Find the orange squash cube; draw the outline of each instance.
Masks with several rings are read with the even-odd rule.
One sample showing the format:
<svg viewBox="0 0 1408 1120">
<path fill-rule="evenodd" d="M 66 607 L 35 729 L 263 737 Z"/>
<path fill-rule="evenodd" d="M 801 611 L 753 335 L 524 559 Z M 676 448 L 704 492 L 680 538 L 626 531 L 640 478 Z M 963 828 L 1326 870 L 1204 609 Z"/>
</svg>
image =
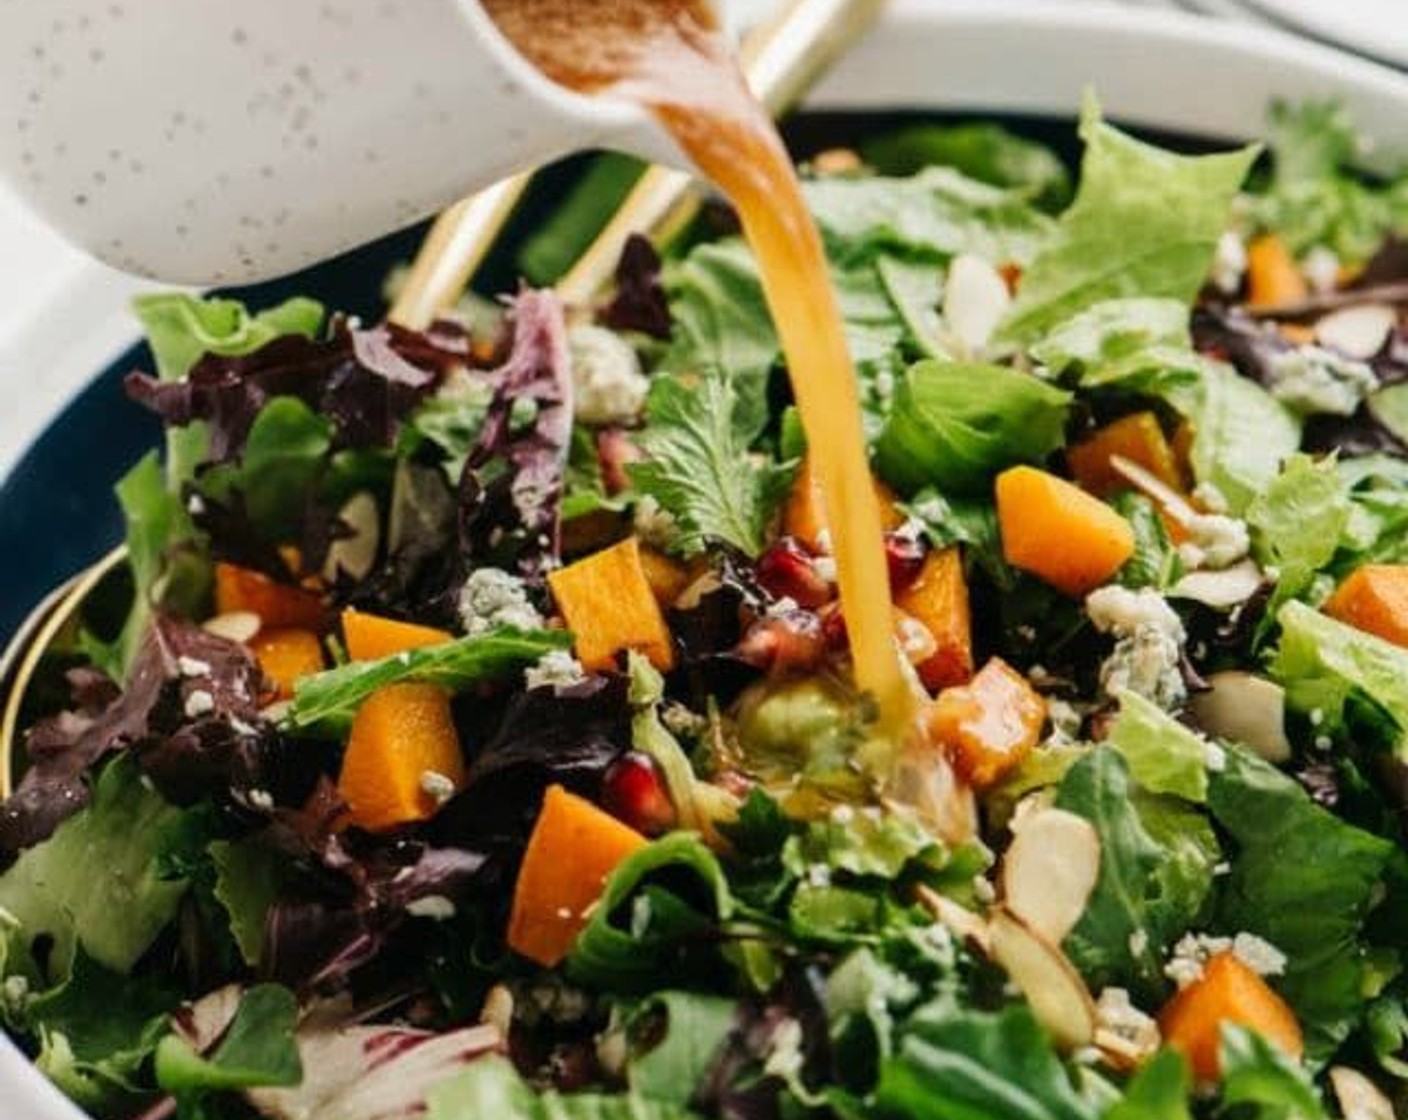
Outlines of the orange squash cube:
<svg viewBox="0 0 1408 1120">
<path fill-rule="evenodd" d="M 278 699 L 288 699 L 292 697 L 295 685 L 301 678 L 321 671 L 326 665 L 323 647 L 319 635 L 309 630 L 291 628 L 265 629 L 260 630 L 248 645 L 263 672 L 276 686 Z"/>
<path fill-rule="evenodd" d="M 1046 715 L 1046 703 L 1023 676 L 1000 659 L 992 657 L 968 684 L 943 690 L 928 711 L 928 729 L 931 737 L 948 750 L 958 773 L 975 789 L 983 790 L 997 783 L 1023 760 L 1039 741 Z"/>
<path fill-rule="evenodd" d="M 443 644 L 452 640 L 454 636 L 445 630 L 391 619 L 349 608 L 342 612 L 341 621 L 344 640 L 348 655 L 354 661 L 376 660 L 410 650 Z"/>
<path fill-rule="evenodd" d="M 1228 1022 L 1254 1031 L 1298 1062 L 1304 1050 L 1302 1031 L 1293 1011 L 1262 978 L 1231 951 L 1220 953 L 1207 962 L 1202 976 L 1174 995 L 1159 1013 L 1158 1020 L 1165 1044 L 1184 1053 L 1197 1079 L 1214 1082 L 1220 1075 L 1221 1027 Z"/>
<path fill-rule="evenodd" d="M 633 536 L 547 575 L 555 601 L 574 637 L 577 657 L 588 670 L 603 671 L 614 668 L 618 654 L 631 649 L 644 655 L 658 670 L 667 671 L 674 665 L 673 641 L 643 565 L 638 541 Z"/>
<path fill-rule="evenodd" d="M 448 694 L 438 686 L 416 683 L 398 683 L 382 687 L 370 695 L 358 708 L 345 752 L 337 790 L 350 809 L 346 822 L 371 831 L 382 831 L 433 817 L 445 797 L 464 787 L 465 766 Z"/>
<path fill-rule="evenodd" d="M 1247 275 L 1248 293 L 1247 304 L 1250 308 L 1263 310 L 1295 303 L 1305 299 L 1309 293 L 1308 284 L 1299 266 L 1282 239 L 1277 234 L 1265 234 L 1254 239 L 1247 247 Z"/>
<path fill-rule="evenodd" d="M 932 551 L 926 556 L 918 577 L 896 597 L 896 606 L 923 624 L 933 636 L 936 648 L 933 653 L 917 666 L 920 679 L 931 692 L 967 682 L 972 676 L 974 670 L 969 593 L 959 548 L 955 546 Z"/>
<path fill-rule="evenodd" d="M 1084 489 L 1102 499 L 1131 485 L 1112 465 L 1113 458 L 1119 456 L 1141 466 L 1176 491 L 1182 488 L 1183 479 L 1173 450 L 1164 434 L 1158 419 L 1152 412 L 1144 411 L 1123 417 L 1097 430 L 1086 439 L 1066 450 L 1067 466 L 1075 480 Z"/>
<path fill-rule="evenodd" d="M 825 552 L 830 550 L 823 547 L 829 536 L 829 527 L 821 485 L 808 457 L 804 459 L 793 484 L 783 515 L 783 533 L 800 541 L 814 552 Z M 873 484 L 880 507 L 882 527 L 885 531 L 897 529 L 906 520 L 898 507 L 894 493 L 878 479 Z"/>
<path fill-rule="evenodd" d="M 1323 606 L 1324 612 L 1337 620 L 1401 646 L 1408 646 L 1408 565 L 1392 564 L 1366 564 L 1353 571 L 1339 586 Z"/>
<path fill-rule="evenodd" d="M 273 628 L 295 628 L 321 630 L 325 622 L 325 607 L 321 596 L 312 589 L 277 582 L 259 572 L 222 561 L 215 564 L 214 579 L 215 614 L 220 615 L 238 612 L 253 613 L 259 617 L 263 626 Z"/>
<path fill-rule="evenodd" d="M 996 479 L 996 502 L 1004 556 L 1009 564 L 1034 575 L 1069 595 L 1080 596 L 1108 581 L 1133 554 L 1135 546 L 1134 532 L 1128 521 L 1109 506 L 1073 484 L 1032 466 L 1016 466 L 1005 471 Z"/>
<path fill-rule="evenodd" d="M 556 785 L 549 787 L 527 847 L 516 884 L 506 941 L 514 951 L 541 965 L 555 968 L 567 955 L 587 921 L 590 908 L 599 900 L 609 876 L 623 861 L 648 843 L 647 839 L 590 802 Z"/>
<path fill-rule="evenodd" d="M 658 603 L 664 608 L 670 606 L 692 581 L 692 574 L 688 566 L 655 549 L 643 546 L 640 550 L 641 565 L 647 581 Z"/>
</svg>

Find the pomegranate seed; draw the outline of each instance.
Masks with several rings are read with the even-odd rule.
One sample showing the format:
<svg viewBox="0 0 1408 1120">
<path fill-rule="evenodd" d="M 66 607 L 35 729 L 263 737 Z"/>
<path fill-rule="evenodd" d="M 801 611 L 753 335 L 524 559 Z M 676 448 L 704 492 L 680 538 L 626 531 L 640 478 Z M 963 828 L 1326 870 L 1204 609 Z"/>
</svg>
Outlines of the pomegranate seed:
<svg viewBox="0 0 1408 1120">
<path fill-rule="evenodd" d="M 748 663 L 765 670 L 802 671 L 813 669 L 822 661 L 827 647 L 826 637 L 817 615 L 798 609 L 785 615 L 763 617 L 750 626 L 737 648 L 737 655 Z"/>
<path fill-rule="evenodd" d="M 790 598 L 801 607 L 812 609 L 830 601 L 835 593 L 831 584 L 818 573 L 812 557 L 794 537 L 783 537 L 763 553 L 756 564 L 756 574 L 759 584 L 777 598 Z"/>
<path fill-rule="evenodd" d="M 907 588 L 918 578 L 928 550 L 923 541 L 908 534 L 892 532 L 885 535 L 885 553 L 892 592 L 898 592 Z"/>
<path fill-rule="evenodd" d="M 676 824 L 676 812 L 658 768 L 649 756 L 634 750 L 624 754 L 607 769 L 603 784 L 603 805 L 612 815 L 646 836 L 657 836 L 671 829 Z"/>
</svg>

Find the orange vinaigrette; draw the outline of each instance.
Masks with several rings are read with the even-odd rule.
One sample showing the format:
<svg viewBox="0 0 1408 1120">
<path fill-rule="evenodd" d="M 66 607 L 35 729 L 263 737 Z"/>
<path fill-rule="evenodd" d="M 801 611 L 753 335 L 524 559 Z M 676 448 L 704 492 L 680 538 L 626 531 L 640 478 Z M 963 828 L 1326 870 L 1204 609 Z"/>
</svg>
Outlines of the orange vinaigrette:
<svg viewBox="0 0 1408 1120">
<path fill-rule="evenodd" d="M 857 685 L 877 702 L 881 736 L 894 742 L 910 737 L 921 699 L 901 663 L 892 630 L 889 581 L 882 543 L 882 524 L 865 448 L 857 384 L 820 236 L 806 206 L 794 168 L 769 116 L 749 91 L 708 5 L 698 0 L 485 0 L 485 8 L 514 45 L 548 77 L 576 91 L 620 96 L 650 108 L 700 169 L 733 201 L 760 268 L 766 300 L 780 338 L 801 419 L 811 447 L 827 513 Z"/>
</svg>

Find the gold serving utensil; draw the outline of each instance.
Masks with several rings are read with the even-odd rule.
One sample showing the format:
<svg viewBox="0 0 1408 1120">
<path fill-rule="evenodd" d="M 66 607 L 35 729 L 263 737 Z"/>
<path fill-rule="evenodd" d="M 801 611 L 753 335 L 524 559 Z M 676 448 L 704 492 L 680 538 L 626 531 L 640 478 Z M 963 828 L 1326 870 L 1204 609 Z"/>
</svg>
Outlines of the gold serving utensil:
<svg viewBox="0 0 1408 1120">
<path fill-rule="evenodd" d="M 752 89 L 776 116 L 793 106 L 878 16 L 886 0 L 792 0 L 778 15 L 751 31 L 742 42 L 740 56 Z M 444 210 L 429 230 L 387 318 L 406 327 L 422 329 L 455 303 L 487 255 L 530 184 L 532 174 L 522 172 Z M 119 546 L 53 591 L 31 612 L 0 657 L 0 692 L 5 700 L 0 715 L 0 800 L 9 796 L 14 784 L 23 702 L 47 653 L 79 617 L 87 599 L 126 559 L 126 546 Z M 659 243 L 668 242 L 696 213 L 704 194 L 700 182 L 682 171 L 652 166 L 644 174 L 599 235 L 555 287 L 568 303 L 588 305 L 609 283 L 626 241 L 634 233 L 644 233 Z"/>
</svg>

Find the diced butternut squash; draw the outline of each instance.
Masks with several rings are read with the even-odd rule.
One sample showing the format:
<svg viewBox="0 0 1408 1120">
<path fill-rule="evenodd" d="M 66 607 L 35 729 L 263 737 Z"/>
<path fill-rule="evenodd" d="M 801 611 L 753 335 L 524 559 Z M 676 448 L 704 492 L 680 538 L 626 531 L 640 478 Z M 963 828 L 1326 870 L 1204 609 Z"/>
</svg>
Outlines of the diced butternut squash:
<svg viewBox="0 0 1408 1120">
<path fill-rule="evenodd" d="M 1356 569 L 1339 586 L 1323 606 L 1325 613 L 1340 621 L 1399 645 L 1408 646 L 1408 565 L 1390 564 L 1367 564 Z"/>
<path fill-rule="evenodd" d="M 926 556 L 918 577 L 896 597 L 896 606 L 923 624 L 933 636 L 935 647 L 934 653 L 916 667 L 921 679 L 930 692 L 967 682 L 972 676 L 974 669 L 969 595 L 959 547 L 954 547 L 932 551 Z"/>
<path fill-rule="evenodd" d="M 441 629 L 395 620 L 349 608 L 343 611 L 341 618 L 343 636 L 348 655 L 354 661 L 376 660 L 410 650 L 443 644 L 452 640 L 453 635 Z"/>
<path fill-rule="evenodd" d="M 641 563 L 647 581 L 657 601 L 662 608 L 670 606 L 691 582 L 693 575 L 687 566 L 657 550 L 643 546 L 640 550 Z"/>
<path fill-rule="evenodd" d="M 1134 552 L 1134 532 L 1128 521 L 1103 502 L 1063 479 L 1029 466 L 1017 466 L 1001 473 L 996 480 L 996 502 L 1004 556 L 1010 565 L 1033 574 L 1066 593 L 1078 597 L 1108 581 Z"/>
<path fill-rule="evenodd" d="M 587 922 L 589 910 L 599 899 L 610 874 L 620 863 L 647 843 L 646 838 L 588 801 L 554 784 L 547 790 L 543 806 L 530 837 L 516 884 L 506 943 L 519 954 L 543 966 L 554 967 L 564 959 Z"/>
<path fill-rule="evenodd" d="M 1202 976 L 1172 997 L 1157 1016 L 1165 1044 L 1184 1053 L 1195 1075 L 1202 1081 L 1215 1081 L 1220 1075 L 1221 1032 L 1224 1024 L 1235 1024 L 1254 1031 L 1297 1061 L 1303 1056 L 1303 1036 L 1294 1013 L 1275 991 L 1251 968 L 1230 951 L 1216 955 L 1207 962 Z"/>
<path fill-rule="evenodd" d="M 273 628 L 321 629 L 325 620 L 325 608 L 321 596 L 311 589 L 277 582 L 262 573 L 225 562 L 217 562 L 215 566 L 215 614 L 220 615 L 236 612 L 249 612 L 258 616 L 263 626 Z"/>
<path fill-rule="evenodd" d="M 465 776 L 463 756 L 451 713 L 449 695 L 438 686 L 416 683 L 401 683 L 384 686 L 373 693 L 357 709 L 338 780 L 338 792 L 349 807 L 348 823 L 374 832 L 432 818 L 445 797 L 463 787 Z"/>
<path fill-rule="evenodd" d="M 948 750 L 958 773 L 975 789 L 982 790 L 994 785 L 1022 761 L 1038 742 L 1046 716 L 1046 703 L 1023 676 L 1000 659 L 992 657 L 968 684 L 943 690 L 930 708 L 927 716 L 930 737 Z"/>
<path fill-rule="evenodd" d="M 1114 468 L 1112 460 L 1118 456 L 1137 464 L 1174 489 L 1182 489 L 1183 479 L 1174 454 L 1157 417 L 1152 412 L 1144 411 L 1125 416 L 1099 429 L 1086 439 L 1070 447 L 1066 453 L 1067 466 L 1077 483 L 1084 489 L 1102 498 L 1130 487 L 1128 480 Z"/>
<path fill-rule="evenodd" d="M 1281 238 L 1274 234 L 1265 234 L 1253 240 L 1247 247 L 1248 306 L 1255 309 L 1268 309 L 1298 302 L 1306 298 L 1309 291 L 1307 282 L 1295 259 Z"/>
<path fill-rule="evenodd" d="M 577 657 L 588 670 L 601 671 L 613 668 L 620 653 L 631 649 L 644 655 L 658 670 L 667 671 L 674 665 L 673 641 L 643 565 L 637 539 L 629 538 L 549 574 L 548 579 L 555 601 L 574 637 Z"/>
<path fill-rule="evenodd" d="M 292 698 L 295 685 L 301 678 L 321 671 L 325 666 L 324 650 L 319 636 L 311 630 L 292 628 L 264 628 L 249 642 L 249 647 L 264 674 L 276 685 L 279 700 Z"/>
<path fill-rule="evenodd" d="M 820 482 L 812 467 L 810 458 L 805 458 L 798 473 L 783 514 L 783 533 L 799 540 L 814 552 L 830 551 L 822 546 L 827 543 L 830 534 Z M 904 515 L 900 512 L 893 491 L 876 479 L 873 485 L 880 505 L 882 528 L 887 531 L 895 529 L 904 523 Z"/>
</svg>

